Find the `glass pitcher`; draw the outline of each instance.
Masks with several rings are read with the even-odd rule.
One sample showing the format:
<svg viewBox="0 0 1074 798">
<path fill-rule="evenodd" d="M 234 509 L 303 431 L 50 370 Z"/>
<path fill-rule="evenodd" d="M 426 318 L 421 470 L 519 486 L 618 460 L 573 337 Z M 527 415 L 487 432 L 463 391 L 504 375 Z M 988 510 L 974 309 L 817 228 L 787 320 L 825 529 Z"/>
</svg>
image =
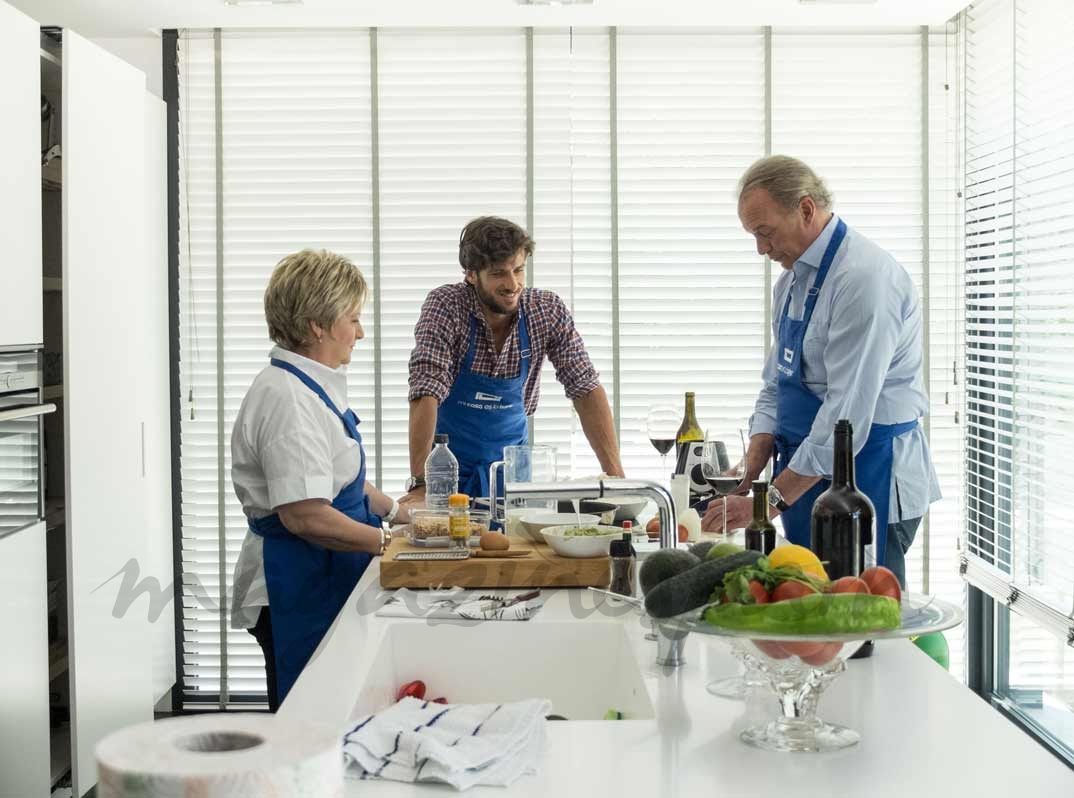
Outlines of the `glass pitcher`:
<svg viewBox="0 0 1074 798">
<path fill-rule="evenodd" d="M 524 512 L 535 509 L 557 510 L 556 501 L 552 499 L 528 499 L 517 497 L 513 499 L 504 492 L 502 509 L 498 497 L 500 486 L 513 482 L 547 483 L 556 481 L 556 448 L 549 446 L 516 445 L 503 448 L 504 459 L 491 464 L 489 477 L 490 493 L 490 508 L 496 521 L 502 524 L 509 535 L 514 533 L 513 527 Z"/>
</svg>

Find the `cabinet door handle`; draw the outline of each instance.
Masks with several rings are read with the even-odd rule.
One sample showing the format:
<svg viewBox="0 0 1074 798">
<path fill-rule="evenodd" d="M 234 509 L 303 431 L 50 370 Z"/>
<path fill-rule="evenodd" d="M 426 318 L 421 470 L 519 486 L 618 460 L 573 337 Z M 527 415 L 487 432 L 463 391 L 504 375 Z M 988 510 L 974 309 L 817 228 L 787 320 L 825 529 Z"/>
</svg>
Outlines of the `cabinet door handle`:
<svg viewBox="0 0 1074 798">
<path fill-rule="evenodd" d="M 54 412 L 56 409 L 56 405 L 51 403 L 44 404 L 18 407 L 0 411 L 0 421 L 10 421 L 39 416 Z"/>
</svg>

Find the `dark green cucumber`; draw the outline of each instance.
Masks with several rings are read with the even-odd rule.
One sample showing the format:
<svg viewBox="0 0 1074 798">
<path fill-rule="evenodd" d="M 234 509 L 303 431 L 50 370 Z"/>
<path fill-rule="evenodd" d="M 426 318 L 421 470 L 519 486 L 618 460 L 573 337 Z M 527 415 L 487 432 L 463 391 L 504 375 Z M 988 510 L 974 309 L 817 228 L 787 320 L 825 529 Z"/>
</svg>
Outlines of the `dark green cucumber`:
<svg viewBox="0 0 1074 798">
<path fill-rule="evenodd" d="M 707 560 L 692 568 L 661 582 L 645 595 L 645 606 L 649 615 L 656 618 L 666 618 L 699 608 L 708 603 L 714 590 L 721 586 L 725 574 L 738 568 L 754 564 L 763 556 L 757 551 L 745 551 L 715 560 Z"/>
</svg>

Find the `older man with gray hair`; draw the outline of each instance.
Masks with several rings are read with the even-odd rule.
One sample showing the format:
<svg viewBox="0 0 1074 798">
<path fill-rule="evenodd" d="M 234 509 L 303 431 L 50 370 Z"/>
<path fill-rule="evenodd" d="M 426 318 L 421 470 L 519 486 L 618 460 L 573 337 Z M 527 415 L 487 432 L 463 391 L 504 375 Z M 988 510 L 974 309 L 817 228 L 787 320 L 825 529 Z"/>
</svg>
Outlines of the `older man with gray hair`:
<svg viewBox="0 0 1074 798">
<path fill-rule="evenodd" d="M 889 254 L 832 213 L 832 194 L 811 168 L 795 158 L 779 155 L 764 158 L 751 165 L 739 182 L 738 215 L 745 230 L 755 238 L 758 253 L 778 262 L 785 270 L 776 281 L 773 298 L 773 345 L 763 368 L 763 383 L 750 424 L 750 439 L 743 487 L 758 478 L 774 453 L 776 475 L 770 490 L 771 515 L 779 515 L 789 541 L 810 546 L 810 509 L 833 473 L 833 433 L 837 419 L 852 421 L 859 489 L 868 495 L 876 511 L 876 560 L 891 569 L 905 587 L 905 554 L 930 503 L 941 495 L 920 419 L 928 414 L 929 402 L 923 378 L 922 312 L 918 293 L 907 271 Z M 706 530 L 721 527 L 725 511 L 729 529 L 744 526 L 751 518 L 751 501 L 743 496 L 731 496 L 724 504 L 714 504 L 703 520 Z"/>
</svg>

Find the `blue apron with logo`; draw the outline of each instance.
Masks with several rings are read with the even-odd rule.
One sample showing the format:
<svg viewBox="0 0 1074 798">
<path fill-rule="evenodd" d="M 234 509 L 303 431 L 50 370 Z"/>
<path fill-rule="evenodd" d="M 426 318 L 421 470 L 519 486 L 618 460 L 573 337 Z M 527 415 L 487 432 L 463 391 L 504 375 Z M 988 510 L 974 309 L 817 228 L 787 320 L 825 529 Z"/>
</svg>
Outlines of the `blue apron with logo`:
<svg viewBox="0 0 1074 798">
<path fill-rule="evenodd" d="M 282 523 L 277 513 L 249 522 L 250 530 L 263 538 L 263 556 L 276 664 L 278 699 L 282 702 L 347 600 L 373 557 L 367 553 L 333 551 L 294 535 Z M 370 510 L 368 498 L 365 494 L 366 463 L 362 440 L 357 428 L 359 420 L 351 409 L 341 413 L 320 385 L 293 364 L 273 358 L 271 364 L 292 373 L 320 397 L 344 425 L 348 435 L 358 443 L 362 464 L 355 480 L 344 487 L 331 503 L 332 507 L 358 522 L 380 528 L 382 519 Z"/>
<path fill-rule="evenodd" d="M 531 361 L 530 341 L 524 315 L 520 306 L 518 325 L 521 365 L 519 375 L 514 378 L 498 378 L 474 373 L 472 369 L 477 343 L 478 327 L 475 317 L 470 317 L 470 342 L 466 356 L 450 392 L 439 408 L 436 433 L 449 435 L 449 447 L 459 462 L 459 490 L 472 497 L 489 495 L 488 473 L 490 464 L 503 459 L 503 449 L 508 446 L 527 444 L 528 430 L 524 402 L 524 392 Z"/>
<path fill-rule="evenodd" d="M 779 324 L 777 345 L 777 429 L 775 437 L 776 462 L 774 472 L 776 477 L 786 468 L 800 445 L 809 434 L 822 402 L 803 382 L 802 355 L 803 341 L 819 295 L 837 251 L 847 232 L 847 225 L 840 219 L 824 254 L 814 282 L 808 291 L 802 320 L 789 318 L 791 293 L 789 289 Z M 894 439 L 918 426 L 916 420 L 888 425 L 872 424 L 864 446 L 855 457 L 856 487 L 871 500 L 875 510 L 876 537 L 875 546 L 877 564 L 884 564 L 888 524 Z M 817 497 L 830 486 L 830 480 L 821 480 L 780 515 L 786 536 L 793 543 L 809 547 L 811 540 L 811 509 Z"/>
</svg>

